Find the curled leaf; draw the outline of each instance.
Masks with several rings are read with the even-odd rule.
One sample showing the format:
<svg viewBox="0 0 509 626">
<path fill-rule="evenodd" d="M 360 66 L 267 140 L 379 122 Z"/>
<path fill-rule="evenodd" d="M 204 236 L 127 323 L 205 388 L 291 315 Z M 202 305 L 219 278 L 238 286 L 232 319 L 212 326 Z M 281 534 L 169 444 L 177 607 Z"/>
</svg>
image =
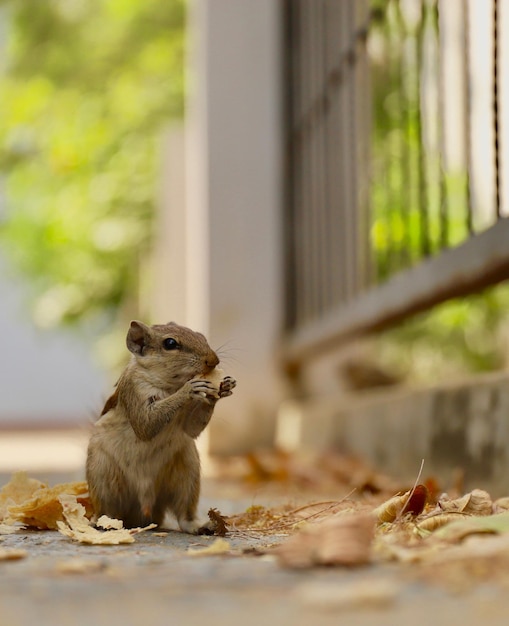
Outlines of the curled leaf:
<svg viewBox="0 0 509 626">
<path fill-rule="evenodd" d="M 428 495 L 428 491 L 426 485 L 417 485 L 414 489 L 402 494 L 394 496 L 377 507 L 373 512 L 373 514 L 379 523 L 390 523 L 395 521 L 397 517 L 409 513 L 415 516 L 421 513 L 426 503 Z"/>
<path fill-rule="evenodd" d="M 422 520 L 417 526 L 417 529 L 423 531 L 432 532 L 439 529 L 446 525 L 459 520 L 469 517 L 468 515 L 460 513 L 442 513 L 444 514 L 434 515 Z"/>
</svg>

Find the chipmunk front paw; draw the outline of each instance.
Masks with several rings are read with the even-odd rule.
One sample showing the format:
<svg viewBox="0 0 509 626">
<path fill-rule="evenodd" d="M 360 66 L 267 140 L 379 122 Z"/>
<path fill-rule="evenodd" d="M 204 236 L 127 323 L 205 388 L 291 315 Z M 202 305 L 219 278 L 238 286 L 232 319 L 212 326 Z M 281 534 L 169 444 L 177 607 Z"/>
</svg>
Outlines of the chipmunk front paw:
<svg viewBox="0 0 509 626">
<path fill-rule="evenodd" d="M 219 392 L 219 398 L 226 397 L 232 395 L 232 391 L 236 386 L 236 380 L 230 376 L 226 376 L 220 383 Z"/>
<path fill-rule="evenodd" d="M 191 388 L 190 392 L 193 397 L 202 398 L 210 398 L 217 399 L 220 397 L 219 392 L 217 388 L 214 384 L 207 380 L 199 379 L 194 379 L 188 382 Z"/>
</svg>

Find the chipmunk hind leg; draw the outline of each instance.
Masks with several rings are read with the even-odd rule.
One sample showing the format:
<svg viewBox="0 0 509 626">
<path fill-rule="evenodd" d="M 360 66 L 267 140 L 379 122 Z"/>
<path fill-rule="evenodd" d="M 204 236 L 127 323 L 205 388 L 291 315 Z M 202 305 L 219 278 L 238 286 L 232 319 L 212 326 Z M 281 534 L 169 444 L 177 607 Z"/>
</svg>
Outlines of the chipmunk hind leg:
<svg viewBox="0 0 509 626">
<path fill-rule="evenodd" d="M 140 526 L 144 521 L 139 504 L 129 488 L 125 477 L 120 467 L 110 454 L 99 445 L 89 446 L 86 464 L 86 477 L 88 484 L 90 497 L 96 519 L 103 515 L 116 519 L 122 519 L 126 528 Z"/>
<path fill-rule="evenodd" d="M 159 481 L 160 489 L 155 509 L 159 510 L 163 508 L 173 513 L 181 530 L 191 534 L 210 534 L 205 524 L 197 518 L 197 512 L 200 493 L 200 471 L 199 456 L 193 441 L 188 446 L 175 455 L 162 473 Z"/>
</svg>

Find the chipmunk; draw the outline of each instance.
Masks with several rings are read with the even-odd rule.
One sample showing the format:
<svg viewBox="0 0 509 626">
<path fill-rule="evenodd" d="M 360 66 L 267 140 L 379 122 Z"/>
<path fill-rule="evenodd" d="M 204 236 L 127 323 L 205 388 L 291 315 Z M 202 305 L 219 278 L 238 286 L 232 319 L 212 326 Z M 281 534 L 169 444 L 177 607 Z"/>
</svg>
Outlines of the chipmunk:
<svg viewBox="0 0 509 626">
<path fill-rule="evenodd" d="M 211 532 L 206 525 L 201 525 L 196 517 L 200 488 L 200 460 L 194 440 L 208 424 L 218 399 L 230 396 L 237 382 L 231 377 L 222 375 L 222 370 L 216 369 L 219 359 L 203 335 L 173 322 L 163 325 L 148 326 L 138 321 L 132 321 L 126 339 L 127 347 L 132 354 L 130 361 L 118 380 L 114 393 L 107 400 L 99 420 L 95 423 L 88 447 L 86 473 L 92 504 L 97 517 L 104 514 L 123 521 L 126 527 L 146 526 L 151 523 L 161 525 L 166 511 L 172 511 L 182 531 L 195 534 Z"/>
</svg>

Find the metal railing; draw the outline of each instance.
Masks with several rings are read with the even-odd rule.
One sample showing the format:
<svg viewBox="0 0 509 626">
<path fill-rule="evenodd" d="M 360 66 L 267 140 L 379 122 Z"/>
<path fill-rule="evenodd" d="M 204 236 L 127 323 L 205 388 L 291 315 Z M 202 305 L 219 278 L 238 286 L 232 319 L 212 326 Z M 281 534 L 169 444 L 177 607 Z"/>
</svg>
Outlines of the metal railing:
<svg viewBox="0 0 509 626">
<path fill-rule="evenodd" d="M 509 277 L 509 228 L 504 217 L 504 158 L 509 160 L 509 148 L 502 140 L 501 126 L 509 124 L 509 111 L 500 93 L 509 93 L 509 56 L 503 44 L 509 37 L 501 11 L 509 8 L 497 0 L 308 0 L 289 0 L 285 3 L 287 106 L 286 300 L 287 360 L 296 362 L 356 334 L 377 330 L 451 297 L 467 294 Z"/>
</svg>

